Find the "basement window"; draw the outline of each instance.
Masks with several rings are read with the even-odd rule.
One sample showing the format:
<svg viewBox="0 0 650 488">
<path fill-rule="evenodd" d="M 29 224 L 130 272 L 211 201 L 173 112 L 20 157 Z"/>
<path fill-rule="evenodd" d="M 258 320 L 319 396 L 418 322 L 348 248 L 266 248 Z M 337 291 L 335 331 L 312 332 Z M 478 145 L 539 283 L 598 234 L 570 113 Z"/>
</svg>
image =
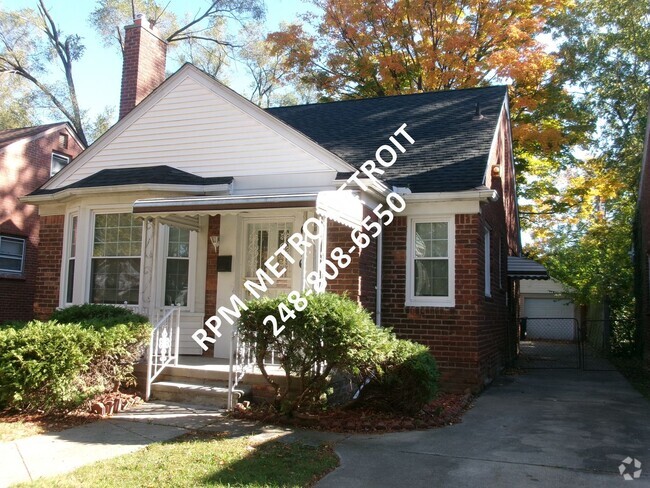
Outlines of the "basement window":
<svg viewBox="0 0 650 488">
<path fill-rule="evenodd" d="M 51 169 L 50 176 L 53 176 L 66 166 L 70 162 L 70 158 L 67 156 L 55 153 L 52 153 L 51 164 Z"/>
</svg>

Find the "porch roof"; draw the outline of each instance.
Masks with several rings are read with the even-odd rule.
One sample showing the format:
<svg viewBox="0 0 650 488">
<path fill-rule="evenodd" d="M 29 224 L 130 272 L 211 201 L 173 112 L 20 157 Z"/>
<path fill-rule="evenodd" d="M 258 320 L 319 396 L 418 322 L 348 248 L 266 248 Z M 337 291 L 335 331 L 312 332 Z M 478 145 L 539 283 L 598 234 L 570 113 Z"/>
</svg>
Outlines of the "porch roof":
<svg viewBox="0 0 650 488">
<path fill-rule="evenodd" d="M 548 272 L 544 266 L 531 259 L 517 256 L 508 256 L 507 261 L 507 269 L 508 277 L 515 279 L 549 280 L 549 276 Z"/>
<path fill-rule="evenodd" d="M 316 207 L 317 193 L 303 193 L 299 194 L 244 195 L 214 196 L 199 196 L 139 199 L 133 203 L 133 214 L 150 214 L 154 216 L 166 214 L 182 214 L 186 215 L 209 214 L 215 214 L 225 210 L 261 209 L 268 208 L 287 208 Z"/>
</svg>

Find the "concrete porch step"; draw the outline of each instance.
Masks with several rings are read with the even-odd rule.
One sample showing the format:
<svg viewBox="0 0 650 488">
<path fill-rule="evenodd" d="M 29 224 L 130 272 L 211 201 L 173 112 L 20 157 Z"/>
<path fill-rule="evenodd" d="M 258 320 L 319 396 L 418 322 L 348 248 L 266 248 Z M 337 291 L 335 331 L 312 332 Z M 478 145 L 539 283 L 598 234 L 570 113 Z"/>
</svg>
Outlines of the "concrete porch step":
<svg viewBox="0 0 650 488">
<path fill-rule="evenodd" d="M 228 402 L 228 393 L 227 382 L 225 385 L 214 383 L 210 385 L 195 384 L 175 381 L 157 381 L 151 385 L 151 397 L 155 399 L 186 404 L 191 404 L 211 407 L 216 408 L 227 408 Z M 245 396 L 250 394 L 250 387 L 241 384 L 233 393 L 233 401 L 236 402 L 240 400 Z"/>
</svg>

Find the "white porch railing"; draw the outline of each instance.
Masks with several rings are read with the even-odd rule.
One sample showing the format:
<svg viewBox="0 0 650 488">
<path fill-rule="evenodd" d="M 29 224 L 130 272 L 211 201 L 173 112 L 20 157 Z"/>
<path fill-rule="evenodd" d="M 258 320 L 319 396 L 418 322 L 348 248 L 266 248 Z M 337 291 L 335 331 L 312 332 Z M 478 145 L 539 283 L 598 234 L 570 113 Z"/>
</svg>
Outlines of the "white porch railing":
<svg viewBox="0 0 650 488">
<path fill-rule="evenodd" d="M 252 371 L 255 366 L 256 361 L 254 351 L 254 346 L 242 340 L 239 334 L 238 328 L 235 324 L 231 338 L 229 360 L 229 373 L 228 396 L 228 409 L 232 410 L 234 406 L 233 402 L 233 398 L 236 387 L 248 372 Z"/>
<path fill-rule="evenodd" d="M 165 367 L 171 364 L 178 365 L 179 353 L 180 331 L 180 307 L 172 307 L 156 312 L 155 323 L 151 336 L 148 352 L 146 394 L 145 400 L 149 399 L 151 391 L 151 385 L 158 375 L 163 371 Z"/>
<path fill-rule="evenodd" d="M 246 374 L 251 372 L 256 368 L 255 345 L 242 340 L 236 325 L 231 336 L 230 349 L 228 396 L 228 409 L 232 409 L 234 406 L 233 398 L 235 390 Z M 264 358 L 264 364 L 267 366 L 277 366 L 275 350 L 271 349 L 269 356 Z"/>
</svg>

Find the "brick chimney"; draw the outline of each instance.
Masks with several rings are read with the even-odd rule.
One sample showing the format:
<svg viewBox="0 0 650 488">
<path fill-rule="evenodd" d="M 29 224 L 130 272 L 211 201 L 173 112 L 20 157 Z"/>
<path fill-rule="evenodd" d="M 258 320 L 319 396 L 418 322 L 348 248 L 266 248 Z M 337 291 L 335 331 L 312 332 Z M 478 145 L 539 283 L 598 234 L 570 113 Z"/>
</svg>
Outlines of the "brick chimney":
<svg viewBox="0 0 650 488">
<path fill-rule="evenodd" d="M 122 83 L 119 118 L 122 118 L 165 80 L 165 70 L 167 43 L 159 37 L 159 33 L 142 14 L 138 14 L 134 24 L 125 27 Z"/>
</svg>

